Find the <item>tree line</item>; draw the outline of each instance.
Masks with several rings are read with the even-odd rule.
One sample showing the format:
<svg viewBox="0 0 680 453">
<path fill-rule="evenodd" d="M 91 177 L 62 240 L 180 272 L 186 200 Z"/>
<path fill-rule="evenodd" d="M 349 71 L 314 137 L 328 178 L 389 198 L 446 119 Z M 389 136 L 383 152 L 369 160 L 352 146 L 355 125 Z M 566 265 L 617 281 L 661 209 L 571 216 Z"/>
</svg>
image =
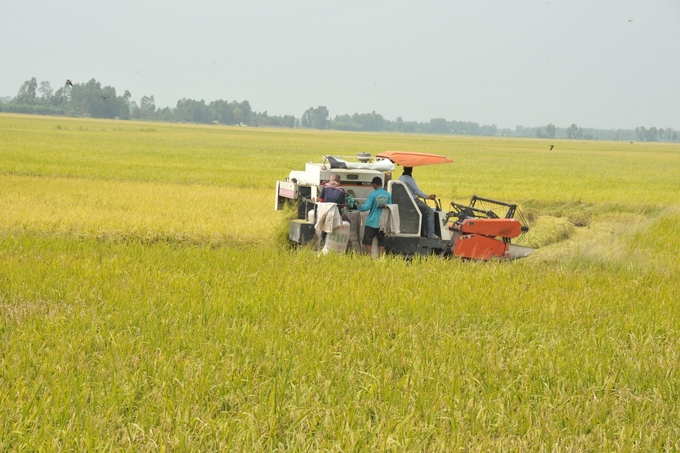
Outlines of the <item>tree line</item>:
<svg viewBox="0 0 680 453">
<path fill-rule="evenodd" d="M 392 121 L 375 112 L 337 115 L 332 118 L 326 106 L 310 107 L 298 119 L 293 115 L 268 115 L 267 111 L 261 112 L 254 111 L 247 100 L 239 101 L 216 100 L 209 102 L 184 98 L 177 101 L 175 107 L 156 108 L 154 96 L 143 96 L 138 103 L 133 100 L 130 92 L 126 90 L 120 96 L 113 86 L 103 86 L 93 78 L 85 83 L 66 84 L 55 91 L 48 81 L 38 82 L 34 76 L 22 85 L 14 98 L 0 98 L 0 111 L 10 112 L 102 118 L 109 118 L 192 123 L 326 129 L 353 131 L 374 131 L 489 136 L 509 136 L 566 139 L 605 140 L 679 141 L 678 132 L 670 128 L 645 127 L 641 126 L 633 130 L 607 130 L 579 127 L 575 123 L 566 128 L 560 128 L 551 123 L 545 126 L 533 127 L 516 126 L 514 130 L 499 128 L 495 125 L 481 125 L 475 122 L 451 121 L 441 118 L 434 118 L 427 122 L 405 121 L 400 117 Z"/>
<path fill-rule="evenodd" d="M 35 76 L 21 86 L 17 95 L 8 103 L 0 104 L 0 111 L 100 118 L 109 118 L 214 124 L 287 127 L 292 128 L 296 127 L 356 131 L 388 131 L 412 133 L 456 134 L 473 135 L 502 135 L 496 125 L 480 125 L 474 122 L 450 121 L 437 117 L 427 122 L 404 121 L 401 117 L 392 122 L 376 112 L 348 115 L 337 115 L 332 119 L 326 107 L 309 108 L 298 119 L 293 115 L 268 115 L 267 111 L 261 112 L 254 111 L 247 100 L 241 102 L 221 100 L 208 102 L 184 98 L 178 100 L 175 107 L 156 108 L 154 96 L 143 96 L 138 103 L 131 99 L 131 93 L 126 90 L 121 96 L 112 86 L 103 86 L 93 78 L 86 83 L 76 83 L 53 90 L 49 82 L 37 82 Z M 505 135 L 511 135 L 511 130 L 505 130 Z"/>
<path fill-rule="evenodd" d="M 671 128 L 658 128 L 654 127 L 647 129 L 644 126 L 638 127 L 634 130 L 619 129 L 615 130 L 604 129 L 586 128 L 581 127 L 573 123 L 569 127 L 565 128 L 557 127 L 551 123 L 546 126 L 530 127 L 516 126 L 515 130 L 513 135 L 519 137 L 528 137 L 585 140 L 600 140 L 631 141 L 633 140 L 655 142 L 656 141 L 669 141 L 676 142 L 680 141 L 680 134 Z"/>
<path fill-rule="evenodd" d="M 480 125 L 474 122 L 448 121 L 442 118 L 434 118 L 427 122 L 404 121 L 400 116 L 394 121 L 388 120 L 374 111 L 370 113 L 347 115 L 337 115 L 332 119 L 326 106 L 320 106 L 316 108 L 310 108 L 303 113 L 300 123 L 302 127 L 320 129 L 328 129 L 354 131 L 377 131 L 419 133 L 448 134 L 473 135 L 499 135 L 501 130 L 495 125 Z"/>
<path fill-rule="evenodd" d="M 16 97 L 12 98 L 8 103 L 0 104 L 0 111 L 99 118 L 147 120 L 173 122 L 190 122 L 194 123 L 238 125 L 295 127 L 295 119 L 293 115 L 270 116 L 266 112 L 254 112 L 247 100 L 240 102 L 234 101 L 218 100 L 207 103 L 203 100 L 183 99 L 179 100 L 174 108 L 156 108 L 154 96 L 143 96 L 138 103 L 131 99 L 131 93 L 126 90 L 121 96 L 112 86 L 104 86 L 94 79 L 84 83 L 67 84 L 54 91 L 48 81 L 38 83 L 35 77 L 21 85 Z"/>
</svg>

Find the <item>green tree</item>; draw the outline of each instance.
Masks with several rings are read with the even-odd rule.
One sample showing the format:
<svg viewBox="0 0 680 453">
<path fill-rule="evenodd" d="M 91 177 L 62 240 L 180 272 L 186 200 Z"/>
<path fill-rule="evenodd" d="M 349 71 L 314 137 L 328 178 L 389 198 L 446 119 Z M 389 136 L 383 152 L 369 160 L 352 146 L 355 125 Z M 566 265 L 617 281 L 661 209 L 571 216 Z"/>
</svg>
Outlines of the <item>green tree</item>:
<svg viewBox="0 0 680 453">
<path fill-rule="evenodd" d="M 442 118 L 432 118 L 429 123 L 429 128 L 432 133 L 439 134 L 445 134 L 449 133 L 450 129 L 449 128 L 446 120 Z"/>
<path fill-rule="evenodd" d="M 128 90 L 121 98 L 117 96 L 115 88 L 110 86 L 102 87 L 100 82 L 93 79 L 84 84 L 74 84 L 72 88 L 64 88 L 64 93 L 67 93 L 67 100 L 65 109 L 68 114 L 79 116 L 87 116 L 95 118 L 129 118 L 129 101 L 131 96 Z"/>
<path fill-rule="evenodd" d="M 378 114 L 374 111 L 370 113 L 360 114 L 356 113 L 352 115 L 351 122 L 356 126 L 355 130 L 368 131 L 379 131 L 385 129 L 385 121 L 382 115 Z"/>
<path fill-rule="evenodd" d="M 566 131 L 568 139 L 572 139 L 577 138 L 576 136 L 578 132 L 579 128 L 576 124 L 572 123 Z"/>
<path fill-rule="evenodd" d="M 147 119 L 145 120 L 153 119 L 156 109 L 154 95 L 150 96 L 143 96 L 140 101 L 139 114 L 140 119 Z"/>
<path fill-rule="evenodd" d="M 130 119 L 130 105 L 131 93 L 126 89 L 123 96 L 116 99 L 116 103 L 118 107 L 118 117 L 121 119 Z"/>
<path fill-rule="evenodd" d="M 668 141 L 672 140 L 672 138 L 673 130 L 669 127 L 667 128 L 666 129 L 665 134 L 666 138 Z"/>
<path fill-rule="evenodd" d="M 235 106 L 234 111 L 234 115 L 236 123 L 241 124 L 241 123 L 248 124 L 252 111 L 249 101 L 245 100 L 240 103 L 234 102 Z"/>
<path fill-rule="evenodd" d="M 301 119 L 301 123 L 302 127 L 306 127 L 311 128 L 315 126 L 315 122 L 314 109 L 315 108 L 311 107 L 308 109 L 302 114 Z"/>
<path fill-rule="evenodd" d="M 222 124 L 237 124 L 236 118 L 234 112 L 236 102 L 230 103 L 225 100 L 219 100 L 213 101 L 209 104 L 209 108 L 213 116 L 213 121 L 218 121 Z"/>
<path fill-rule="evenodd" d="M 555 137 L 556 133 L 556 126 L 552 123 L 551 123 L 546 126 L 546 133 L 547 137 L 551 138 L 551 139 Z"/>
<path fill-rule="evenodd" d="M 20 88 L 18 93 L 14 100 L 14 103 L 19 104 L 31 105 L 36 103 L 36 99 L 37 81 L 35 77 L 25 82 Z"/>
<path fill-rule="evenodd" d="M 60 108 L 65 108 L 68 101 L 67 91 L 64 87 L 60 87 L 53 95 L 50 100 L 50 104 L 55 107 Z"/>
<path fill-rule="evenodd" d="M 652 127 L 647 130 L 646 129 L 645 136 L 646 140 L 652 142 L 658 141 L 658 131 L 656 127 Z"/>
<path fill-rule="evenodd" d="M 204 100 L 198 101 L 184 98 L 176 102 L 178 103 L 175 112 L 176 119 L 179 121 L 201 123 L 208 123 L 212 121 L 211 119 L 210 111 Z"/>
<path fill-rule="evenodd" d="M 315 109 L 311 107 L 303 113 L 301 120 L 302 127 L 314 128 L 319 129 L 325 129 L 329 122 L 329 113 L 328 109 L 324 106 L 320 106 Z"/>
<path fill-rule="evenodd" d="M 52 97 L 53 91 L 50 85 L 49 81 L 42 81 L 38 90 L 41 95 L 40 102 L 48 106 L 51 102 Z"/>
</svg>

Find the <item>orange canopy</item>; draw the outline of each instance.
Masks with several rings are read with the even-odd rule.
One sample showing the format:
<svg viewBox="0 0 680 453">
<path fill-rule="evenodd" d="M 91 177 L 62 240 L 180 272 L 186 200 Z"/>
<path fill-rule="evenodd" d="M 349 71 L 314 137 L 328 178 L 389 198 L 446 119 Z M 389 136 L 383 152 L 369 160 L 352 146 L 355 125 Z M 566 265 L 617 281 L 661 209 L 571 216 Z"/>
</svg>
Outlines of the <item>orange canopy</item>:
<svg viewBox="0 0 680 453">
<path fill-rule="evenodd" d="M 406 167 L 414 167 L 428 165 L 448 163 L 453 163 L 453 160 L 444 156 L 434 154 L 414 152 L 398 151 L 386 151 L 376 155 L 377 157 L 390 159 L 394 163 Z"/>
</svg>

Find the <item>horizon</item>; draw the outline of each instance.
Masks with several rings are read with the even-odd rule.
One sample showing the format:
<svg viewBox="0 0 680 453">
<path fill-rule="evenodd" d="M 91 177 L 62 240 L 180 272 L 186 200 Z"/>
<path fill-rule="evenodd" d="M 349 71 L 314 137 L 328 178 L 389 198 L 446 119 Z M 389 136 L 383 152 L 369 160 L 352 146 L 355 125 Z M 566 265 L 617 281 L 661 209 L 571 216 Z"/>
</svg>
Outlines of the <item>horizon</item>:
<svg viewBox="0 0 680 453">
<path fill-rule="evenodd" d="M 128 1 L 98 4 L 94 9 L 82 0 L 47 2 L 9 0 L 0 5 L 2 16 L 12 18 L 2 32 L 15 38 L 2 40 L 0 50 L 5 66 L 0 84 L 0 96 L 14 97 L 25 80 L 50 81 L 56 91 L 67 78 L 81 84 L 93 78 L 103 84 L 130 91 L 136 103 L 144 96 L 154 96 L 157 108 L 174 107 L 179 99 L 248 101 L 255 111 L 300 117 L 309 107 L 327 106 L 331 116 L 375 112 L 392 121 L 401 116 L 405 121 L 426 122 L 434 118 L 496 126 L 502 129 L 543 126 L 551 123 L 563 129 L 574 123 L 588 129 L 633 130 L 639 126 L 680 129 L 680 85 L 674 80 L 680 71 L 680 56 L 674 46 L 680 39 L 680 4 L 669 0 L 621 1 L 611 6 L 584 1 L 525 1 L 511 5 L 499 0 L 450 4 L 431 1 L 414 5 L 408 2 L 332 2 L 321 6 L 308 0 L 297 0 L 281 5 L 270 0 L 254 4 L 224 4 L 207 0 L 190 5 Z M 58 46 L 45 45 L 59 36 Z"/>
</svg>

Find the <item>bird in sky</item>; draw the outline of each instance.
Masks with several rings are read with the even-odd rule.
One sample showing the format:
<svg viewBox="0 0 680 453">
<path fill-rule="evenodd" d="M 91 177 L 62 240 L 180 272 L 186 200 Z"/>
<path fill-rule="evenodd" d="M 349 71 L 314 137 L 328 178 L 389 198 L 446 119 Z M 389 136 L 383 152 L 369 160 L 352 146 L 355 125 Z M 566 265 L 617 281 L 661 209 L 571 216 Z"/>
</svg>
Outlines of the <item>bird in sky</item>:
<svg viewBox="0 0 680 453">
<path fill-rule="evenodd" d="M 105 100 L 110 96 L 105 96 L 101 95 L 99 96 L 104 100 Z"/>
<path fill-rule="evenodd" d="M 632 20 L 634 19 L 629 19 L 628 21 L 629 23 L 634 21 Z"/>
<path fill-rule="evenodd" d="M 73 85 L 70 79 L 67 79 L 66 84 L 68 86 L 74 87 L 73 86 Z"/>
<path fill-rule="evenodd" d="M 554 145 L 550 145 L 550 147 L 549 152 L 550 150 L 551 152 L 554 147 Z"/>
</svg>

